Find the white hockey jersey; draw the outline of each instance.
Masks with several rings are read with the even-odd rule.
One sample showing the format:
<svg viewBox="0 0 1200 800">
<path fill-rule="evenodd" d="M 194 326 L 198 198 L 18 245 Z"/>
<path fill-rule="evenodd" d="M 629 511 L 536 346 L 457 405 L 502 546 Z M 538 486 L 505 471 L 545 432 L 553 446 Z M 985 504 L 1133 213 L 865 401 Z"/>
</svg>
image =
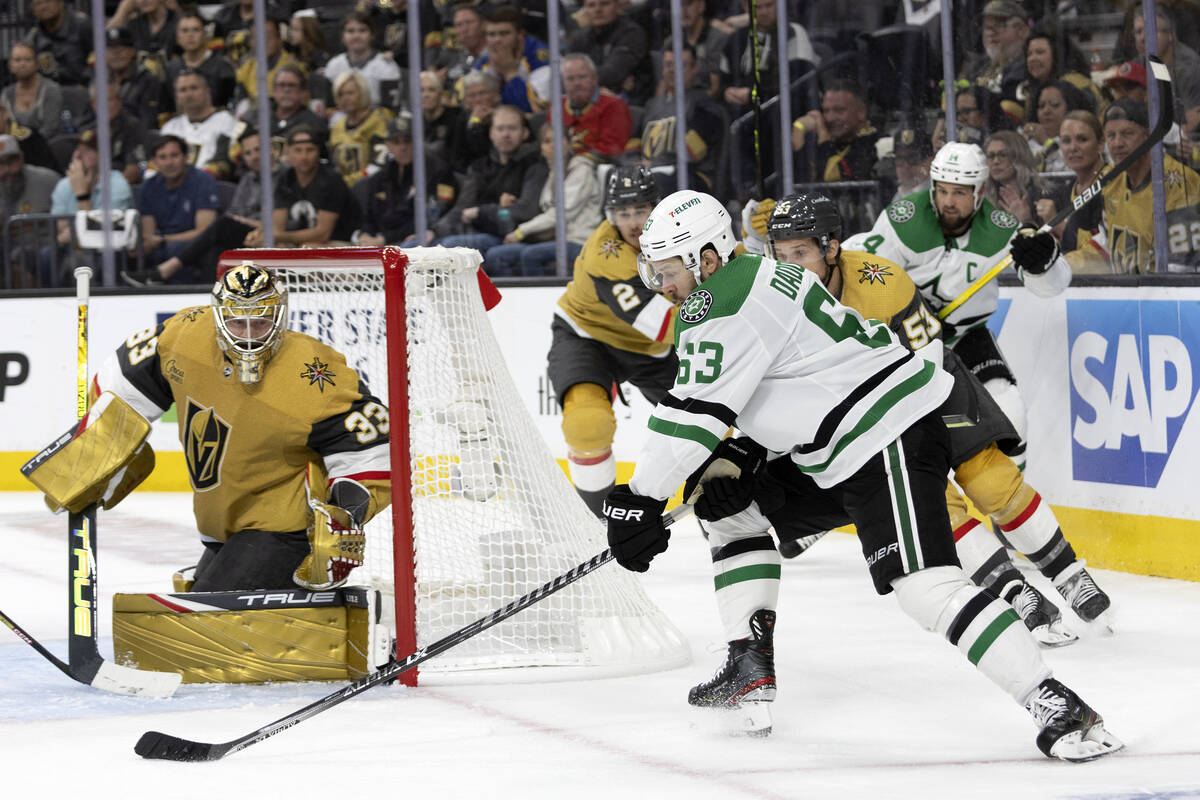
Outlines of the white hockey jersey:
<svg viewBox="0 0 1200 800">
<path fill-rule="evenodd" d="M 228 111 L 218 110 L 201 121 L 193 122 L 184 114 L 180 114 L 167 121 L 161 129 L 161 134 L 173 134 L 185 140 L 188 145 L 187 155 L 189 164 L 202 169 L 214 162 L 224 162 L 228 160 L 228 151 L 236 120 Z"/>
<path fill-rule="evenodd" d="M 741 255 L 722 267 L 682 302 L 675 325 L 679 370 L 674 387 L 654 410 L 630 486 L 634 493 L 662 498 L 670 496 L 714 449 L 731 425 L 771 450 L 790 453 L 795 464 L 823 487 L 830 487 L 850 476 L 921 417 L 937 408 L 950 393 L 953 380 L 942 368 L 905 349 L 885 323 L 865 318 L 835 300 L 812 274 L 801 267 L 754 255 Z"/>
<path fill-rule="evenodd" d="M 937 311 L 959 297 L 970 285 L 1008 254 L 1010 241 L 1020 226 L 1016 218 L 985 200 L 974 216 L 970 228 L 960 237 L 948 237 L 943 234 L 928 191 L 920 191 L 892 203 L 878 218 L 871 231 L 850 236 L 842 244 L 844 249 L 865 251 L 896 262 L 908 272 L 931 307 Z M 953 312 L 946 321 L 955 326 L 954 336 L 947 336 L 950 345 L 968 329 L 984 322 L 998 308 L 999 286 L 993 281 L 982 288 L 969 300 Z M 1071 268 L 1060 254 L 1048 271 L 1040 275 L 1018 273 L 1027 288 L 1043 298 L 1057 295 L 1070 284 Z"/>
</svg>

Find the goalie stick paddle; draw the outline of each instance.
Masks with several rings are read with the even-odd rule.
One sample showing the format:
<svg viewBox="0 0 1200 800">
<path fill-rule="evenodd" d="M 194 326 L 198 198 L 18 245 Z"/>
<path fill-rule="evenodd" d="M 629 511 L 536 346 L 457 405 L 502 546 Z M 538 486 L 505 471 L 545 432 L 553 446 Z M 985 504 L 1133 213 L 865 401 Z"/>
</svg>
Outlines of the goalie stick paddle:
<svg viewBox="0 0 1200 800">
<path fill-rule="evenodd" d="M 79 513 L 70 512 L 68 518 L 68 661 L 64 663 L 1 611 L 0 620 L 19 637 L 72 679 L 105 691 L 121 694 L 160 697 L 170 697 L 183 679 L 180 674 L 142 671 L 105 660 L 99 653 L 96 622 L 98 598 L 96 558 L 96 504 L 91 504 Z M 88 308 L 91 268 L 84 266 L 76 268 L 77 350 L 77 419 L 82 420 L 87 414 L 88 344 Z"/>
<path fill-rule="evenodd" d="M 1148 56 L 1148 62 L 1158 87 L 1159 102 L 1159 115 L 1153 128 L 1144 142 L 1106 173 L 1099 177 L 1073 200 L 1072 205 L 1063 209 L 1038 229 L 1038 233 L 1049 232 L 1089 202 L 1109 184 L 1145 155 L 1167 135 L 1173 120 L 1173 99 L 1170 74 L 1161 60 L 1154 56 Z M 958 297 L 936 312 L 938 319 L 945 319 L 966 302 L 1012 263 L 1012 256 L 1008 254 L 973 283 Z"/>
<path fill-rule="evenodd" d="M 135 745 L 135 752 L 143 758 L 190 762 L 215 761 L 253 745 L 379 685 L 390 681 L 417 665 L 462 643 L 489 628 L 542 600 L 613 560 L 612 550 L 607 548 L 596 555 L 514 601 L 398 661 L 392 663 L 308 705 L 246 735 L 224 743 L 209 743 L 193 741 L 155 731 L 145 732 Z M 692 506 L 684 504 L 664 515 L 663 523 L 668 526 L 690 512 Z"/>
</svg>

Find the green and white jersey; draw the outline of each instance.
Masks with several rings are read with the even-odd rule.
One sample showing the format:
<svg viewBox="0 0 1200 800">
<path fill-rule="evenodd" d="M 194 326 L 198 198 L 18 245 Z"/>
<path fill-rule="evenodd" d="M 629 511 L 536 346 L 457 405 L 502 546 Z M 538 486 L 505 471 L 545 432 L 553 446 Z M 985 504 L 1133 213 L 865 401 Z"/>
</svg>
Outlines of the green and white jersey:
<svg viewBox="0 0 1200 800">
<path fill-rule="evenodd" d="M 630 486 L 635 493 L 661 498 L 669 497 L 708 456 L 732 425 L 770 450 L 790 453 L 793 461 L 823 488 L 842 482 L 948 396 L 953 380 L 944 370 L 907 350 L 883 321 L 865 320 L 859 313 L 835 300 L 812 274 L 801 267 L 753 254 L 733 258 L 686 298 L 680 307 L 674 333 L 679 369 L 674 387 L 654 410 Z"/>
<path fill-rule="evenodd" d="M 957 298 L 976 280 L 1008 254 L 1010 241 L 1019 227 L 1017 219 L 1007 212 L 997 208 L 985 199 L 973 218 L 970 228 L 960 237 L 946 237 L 942 231 L 928 191 L 919 191 L 892 203 L 878 218 L 871 231 L 850 236 L 842 245 L 845 249 L 865 251 L 894 261 L 908 272 L 931 307 L 937 311 Z M 983 323 L 997 308 L 999 289 L 994 281 L 982 288 L 969 300 L 953 312 L 946 321 L 955 327 L 956 338 L 971 327 Z M 1055 296 L 1070 284 L 1071 268 L 1060 255 L 1048 271 L 1040 275 L 1018 274 L 1028 289 L 1042 297 Z"/>
</svg>

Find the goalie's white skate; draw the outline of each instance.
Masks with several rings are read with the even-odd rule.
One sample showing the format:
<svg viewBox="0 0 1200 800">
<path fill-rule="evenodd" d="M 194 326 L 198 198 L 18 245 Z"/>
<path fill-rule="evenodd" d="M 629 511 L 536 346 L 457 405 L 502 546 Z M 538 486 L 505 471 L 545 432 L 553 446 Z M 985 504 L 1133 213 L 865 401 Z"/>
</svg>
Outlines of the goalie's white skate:
<svg viewBox="0 0 1200 800">
<path fill-rule="evenodd" d="M 1053 678 L 1042 681 L 1026 705 L 1040 729 L 1035 743 L 1045 755 L 1071 762 L 1085 762 L 1116 752 L 1124 747 L 1124 743 L 1104 728 L 1103 718 L 1069 688 Z"/>
</svg>

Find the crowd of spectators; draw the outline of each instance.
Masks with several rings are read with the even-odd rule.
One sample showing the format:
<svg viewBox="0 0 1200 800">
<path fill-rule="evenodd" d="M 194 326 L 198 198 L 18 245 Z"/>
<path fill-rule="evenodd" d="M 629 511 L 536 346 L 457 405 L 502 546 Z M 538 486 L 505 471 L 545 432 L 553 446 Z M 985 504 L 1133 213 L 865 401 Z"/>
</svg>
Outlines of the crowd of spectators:
<svg viewBox="0 0 1200 800">
<path fill-rule="evenodd" d="M 406 3 L 369 0 L 308 4 L 278 0 L 257 20 L 250 0 L 193 6 L 170 0 L 111 0 L 105 26 L 107 87 L 94 84 L 92 22 L 72 0 L 26 0 L 27 26 L 7 49 L 0 75 L 0 219 L 4 224 L 5 288 L 61 285 L 75 258 L 68 221 L 9 223 L 14 215 L 67 214 L 98 207 L 96 93 L 106 90 L 110 117 L 113 209 L 137 208 L 142 218 L 138 255 L 121 253 L 121 265 L 132 284 L 210 282 L 219 250 L 262 242 L 259 147 L 273 154 L 276 241 L 284 245 L 430 243 L 477 247 L 494 275 L 555 274 L 554 209 L 566 208 L 569 258 L 597 223 L 603 175 L 618 163 L 650 167 L 664 194 L 676 188 L 676 127 L 684 125 L 688 185 L 714 193 L 732 207 L 782 191 L 783 148 L 790 148 L 793 183 L 824 183 L 849 220 L 864 230 L 891 200 L 928 187 L 928 162 L 947 138 L 936 22 L 905 27 L 903 2 L 875 0 L 871 29 L 852 27 L 867 14 L 823 15 L 796 1 L 783 46 L 777 40 L 776 3 L 741 0 L 683 0 L 684 121 L 676 120 L 675 62 L 666 0 L 561 0 L 560 75 L 551 75 L 545 3 L 420 0 L 421 73 L 409 75 Z M 1045 222 L 1148 135 L 1146 39 L 1140 5 L 1123 0 L 1053 3 L 1038 0 L 968 0 L 956 18 L 955 138 L 982 147 L 990 167 L 987 197 L 1024 224 Z M 1164 165 L 1171 270 L 1200 270 L 1200 4 L 1195 0 L 1158 0 L 1157 52 L 1172 74 L 1174 117 Z M 1057 229 L 1078 271 L 1124 273 L 1154 270 L 1148 159 Z M 556 199 L 549 115 L 552 80 L 561 80 L 566 201 Z M 1092 32 L 1063 24 L 1076 14 L 1121 15 L 1103 49 L 1078 40 Z M 426 187 L 413 188 L 414 113 L 423 120 Z M 791 134 L 780 141 L 780 58 L 790 72 Z M 259 66 L 266 68 L 271 128 L 267 137 L 256 131 Z M 427 194 L 428 228 L 415 231 L 412 211 L 416 190 Z M 257 25 L 262 25 L 268 58 L 262 66 L 251 53 Z M 409 86 L 419 80 L 420 109 L 409 108 Z"/>
</svg>

